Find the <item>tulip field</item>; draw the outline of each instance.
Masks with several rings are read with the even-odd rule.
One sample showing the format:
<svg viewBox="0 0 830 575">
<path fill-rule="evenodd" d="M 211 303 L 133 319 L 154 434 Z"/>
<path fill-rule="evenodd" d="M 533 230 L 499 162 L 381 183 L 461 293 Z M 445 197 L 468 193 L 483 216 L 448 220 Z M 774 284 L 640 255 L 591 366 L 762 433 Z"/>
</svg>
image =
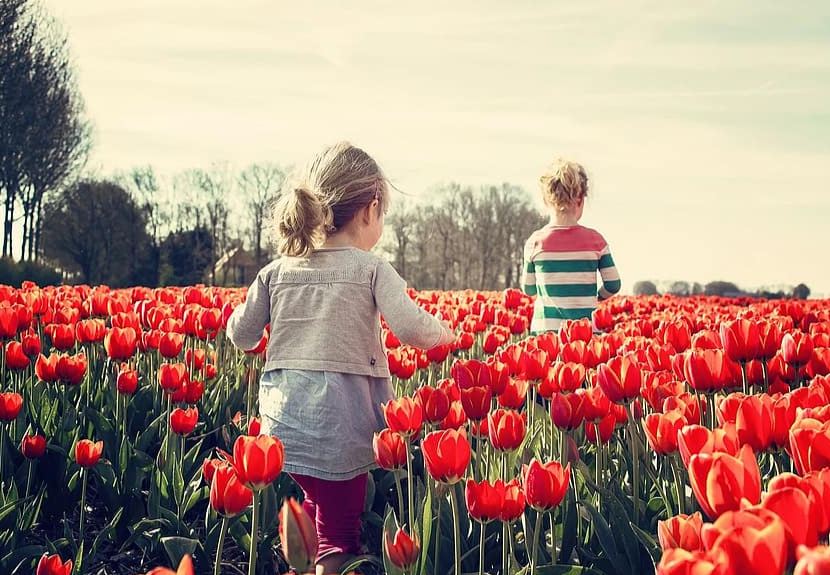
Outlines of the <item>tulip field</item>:
<svg viewBox="0 0 830 575">
<path fill-rule="evenodd" d="M 365 553 L 343 570 L 398 575 L 483 573 L 538 574 L 805 574 L 830 572 L 830 301 L 668 296 L 618 297 L 600 304 L 592 321 L 567 322 L 558 333 L 529 334 L 532 299 L 511 288 L 504 291 L 410 292 L 420 306 L 449 320 L 457 332 L 455 344 L 421 351 L 401 344 L 392 332 L 382 330 L 397 398 L 384 406 L 387 427 L 371 438 L 378 468 L 371 472 L 363 519 Z M 281 440 L 260 433 L 257 393 L 268 331 L 256 350 L 236 350 L 223 331 L 231 311 L 245 299 L 245 289 L 209 287 L 111 289 L 104 286 L 39 287 L 28 282 L 18 289 L 0 285 L 0 573 L 41 575 L 263 574 L 312 571 L 317 544 L 313 524 L 298 502 L 303 493 L 284 472 Z"/>
</svg>

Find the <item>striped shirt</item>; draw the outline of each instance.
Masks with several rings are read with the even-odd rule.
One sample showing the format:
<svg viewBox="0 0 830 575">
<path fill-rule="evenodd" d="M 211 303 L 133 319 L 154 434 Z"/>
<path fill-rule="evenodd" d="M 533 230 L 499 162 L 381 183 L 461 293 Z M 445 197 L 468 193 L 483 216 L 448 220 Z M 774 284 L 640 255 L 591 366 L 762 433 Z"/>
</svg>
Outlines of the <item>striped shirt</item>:
<svg viewBox="0 0 830 575">
<path fill-rule="evenodd" d="M 620 290 L 621 282 L 607 243 L 599 232 L 581 225 L 561 226 L 550 224 L 533 233 L 526 242 L 524 250 L 524 272 L 522 282 L 523 292 L 536 297 L 531 328 L 532 333 L 558 330 L 563 320 L 572 319 L 590 318 L 598 300 L 606 299 Z M 601 276 L 603 286 L 597 291 L 597 271 Z"/>
</svg>

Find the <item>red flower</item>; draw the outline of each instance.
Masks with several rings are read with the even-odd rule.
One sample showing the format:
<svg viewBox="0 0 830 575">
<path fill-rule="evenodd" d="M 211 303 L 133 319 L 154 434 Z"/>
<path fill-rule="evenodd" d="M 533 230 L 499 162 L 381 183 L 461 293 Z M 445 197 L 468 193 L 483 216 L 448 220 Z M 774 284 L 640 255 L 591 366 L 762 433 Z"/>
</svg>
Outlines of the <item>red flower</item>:
<svg viewBox="0 0 830 575">
<path fill-rule="evenodd" d="M 196 425 L 198 422 L 198 411 L 196 407 L 190 407 L 185 410 L 179 408 L 175 408 L 170 415 L 170 425 L 174 433 L 184 436 L 189 435 L 194 430 Z"/>
<path fill-rule="evenodd" d="M 760 473 L 757 462 L 750 446 L 744 445 L 736 457 L 724 453 L 700 454 L 691 456 L 688 467 L 690 483 L 694 493 L 703 510 L 713 520 L 726 511 L 739 509 L 741 500 L 745 498 L 752 504 L 756 504 L 760 501 L 761 487 Z"/>
<path fill-rule="evenodd" d="M 383 406 L 384 415 L 389 429 L 400 434 L 406 438 L 414 438 L 419 434 L 423 423 L 423 411 L 421 405 L 413 399 L 409 397 L 404 397 L 392 400 Z"/>
<path fill-rule="evenodd" d="M 107 333 L 106 324 L 103 319 L 88 319 L 77 322 L 75 330 L 76 336 L 79 343 L 90 343 L 104 340 Z"/>
<path fill-rule="evenodd" d="M 424 418 L 431 423 L 437 423 L 445 418 L 450 406 L 450 400 L 445 390 L 440 388 L 436 388 L 424 385 L 416 390 L 415 401 L 421 405 Z"/>
<path fill-rule="evenodd" d="M 76 444 L 75 453 L 75 457 L 76 463 L 82 467 L 88 468 L 96 465 L 102 455 L 103 445 L 103 441 L 94 442 L 87 439 L 82 439 Z"/>
<path fill-rule="evenodd" d="M 728 559 L 729 573 L 739 574 L 750 573 L 760 575 L 780 575 L 784 570 L 787 555 L 785 527 L 782 521 L 773 515 L 773 519 L 765 526 L 761 528 L 746 526 L 736 527 L 725 532 L 717 539 L 712 548 L 712 552 L 723 552 Z"/>
<path fill-rule="evenodd" d="M 0 421 L 8 423 L 15 420 L 21 411 L 23 403 L 23 399 L 20 394 L 13 392 L 4 392 L 0 394 Z"/>
<path fill-rule="evenodd" d="M 676 353 L 682 353 L 688 349 L 691 345 L 691 332 L 688 324 L 684 321 L 676 321 L 666 325 L 662 328 L 662 343 L 671 345 Z"/>
<path fill-rule="evenodd" d="M 518 411 L 499 409 L 491 413 L 487 419 L 488 435 L 491 443 L 496 450 L 503 451 L 512 451 L 518 448 L 524 439 L 526 431 L 526 425 L 524 417 Z"/>
<path fill-rule="evenodd" d="M 688 469 L 690 457 L 697 454 L 711 454 L 717 452 L 722 452 L 737 456 L 739 445 L 733 424 L 711 430 L 699 425 L 693 424 L 681 428 L 677 435 L 678 449 L 684 464 Z"/>
<path fill-rule="evenodd" d="M 159 341 L 158 349 L 160 354 L 164 357 L 169 359 L 178 357 L 183 347 L 184 341 L 184 335 L 180 333 L 170 332 L 163 333 Z"/>
<path fill-rule="evenodd" d="M 276 480 L 282 471 L 284 460 L 284 450 L 282 442 L 275 437 L 264 435 L 253 437 L 242 435 L 235 440 L 233 455 L 234 465 L 240 480 L 250 489 L 254 491 L 261 491 Z"/>
<path fill-rule="evenodd" d="M 148 571 L 146 575 L 194 575 L 194 569 L 191 556 L 189 554 L 185 554 L 182 558 L 178 567 L 175 572 L 168 568 L 162 567 L 157 567 Z"/>
<path fill-rule="evenodd" d="M 762 351 L 759 328 L 757 323 L 748 319 L 738 319 L 720 324 L 720 335 L 725 353 L 731 361 L 742 362 L 747 362 L 762 356 Z"/>
<path fill-rule="evenodd" d="M 30 330 L 21 335 L 21 340 L 23 352 L 30 358 L 36 358 L 41 352 L 42 347 L 40 338 L 36 332 Z"/>
<path fill-rule="evenodd" d="M 469 464 L 471 455 L 471 448 L 464 432 L 451 429 L 428 433 L 422 443 L 422 451 L 426 469 L 434 479 L 443 483 L 450 484 L 458 482 L 464 475 Z"/>
<path fill-rule="evenodd" d="M 127 395 L 131 395 L 137 390 L 138 380 L 138 373 L 128 364 L 122 363 L 116 379 L 116 388 L 119 393 Z"/>
<path fill-rule="evenodd" d="M 398 528 L 393 540 L 391 540 L 388 533 L 385 534 L 384 541 L 384 549 L 389 560 L 393 565 L 406 572 L 416 563 L 420 555 L 420 546 L 417 537 L 411 537 L 405 532 L 403 528 Z"/>
<path fill-rule="evenodd" d="M 695 349 L 686 353 L 684 367 L 684 374 L 688 383 L 694 390 L 705 393 L 723 389 L 728 381 L 727 377 L 728 369 L 724 352 L 718 349 Z"/>
<path fill-rule="evenodd" d="M 514 478 L 505 485 L 504 495 L 504 499 L 501 512 L 499 519 L 504 522 L 511 522 L 515 521 L 521 517 L 526 507 L 526 503 L 523 489 L 517 478 Z"/>
<path fill-rule="evenodd" d="M 18 315 L 15 309 L 8 305 L 5 304 L 0 307 L 0 339 L 9 339 L 16 336 L 18 329 Z"/>
<path fill-rule="evenodd" d="M 642 370 L 638 364 L 627 356 L 617 356 L 598 367 L 598 384 L 610 401 L 617 403 L 626 403 L 639 396 L 643 380 Z"/>
<path fill-rule="evenodd" d="M 727 568 L 726 559 L 722 552 L 716 555 L 699 551 L 692 552 L 679 548 L 672 548 L 664 552 L 657 567 L 657 575 L 734 575 Z"/>
<path fill-rule="evenodd" d="M 502 407 L 512 409 L 520 409 L 525 403 L 529 386 L 529 381 L 525 379 L 516 379 L 510 378 L 503 392 L 498 397 L 498 404 Z"/>
<path fill-rule="evenodd" d="M 501 515 L 505 493 L 504 483 L 498 479 L 494 484 L 490 484 L 487 480 L 482 480 L 479 484 L 472 479 L 468 479 L 466 483 L 465 499 L 468 512 L 472 518 L 480 522 L 485 523 L 497 519 Z"/>
<path fill-rule="evenodd" d="M 559 505 L 564 498 L 568 487 L 570 471 L 570 463 L 564 469 L 559 462 L 554 461 L 542 464 L 539 460 L 533 459 L 530 464 L 522 466 L 522 478 L 527 505 L 538 511 L 545 512 Z"/>
<path fill-rule="evenodd" d="M 738 439 L 741 444 L 749 444 L 757 452 L 763 451 L 769 448 L 772 435 L 772 416 L 773 406 L 771 398 L 767 395 L 756 396 L 741 397 L 736 415 L 735 424 Z"/>
<path fill-rule="evenodd" d="M 42 355 L 39 355 L 35 364 L 35 372 L 39 380 L 46 382 L 52 382 L 57 380 L 56 369 L 57 363 L 59 358 L 59 354 L 52 353 L 48 358 Z"/>
<path fill-rule="evenodd" d="M 406 465 L 407 459 L 406 445 L 401 435 L 389 429 L 385 429 L 380 432 L 374 434 L 373 441 L 373 450 L 375 461 L 382 469 L 391 470 L 400 469 Z"/>
<path fill-rule="evenodd" d="M 781 352 L 784 360 L 789 364 L 796 366 L 802 366 L 808 363 L 812 355 L 813 349 L 813 344 L 809 335 L 801 332 L 791 332 L 784 335 L 781 342 Z"/>
<path fill-rule="evenodd" d="M 261 417 L 257 416 L 258 417 L 249 418 L 247 433 L 247 435 L 252 436 L 257 436 L 261 434 Z M 200 383 L 199 381 L 195 383 Z"/>
<path fill-rule="evenodd" d="M 662 414 L 658 413 L 649 414 L 641 421 L 649 443 L 653 450 L 659 455 L 664 455 L 674 453 L 678 448 L 677 437 L 678 433 L 687 423 L 686 419 L 680 411 L 670 411 Z"/>
<path fill-rule="evenodd" d="M 78 385 L 83 379 L 86 373 L 87 367 L 87 362 L 85 354 L 81 353 L 74 356 L 63 354 L 57 357 L 57 362 L 55 366 L 55 374 L 58 380 L 70 385 Z"/>
<path fill-rule="evenodd" d="M 115 360 L 125 360 L 131 358 L 136 351 L 138 340 L 136 331 L 132 327 L 118 328 L 113 326 L 104 338 L 104 346 L 110 359 Z"/>
<path fill-rule="evenodd" d="M 793 575 L 824 575 L 830 572 L 830 547 L 824 545 L 811 548 L 802 545 L 798 547 L 797 552 L 798 561 L 794 567 Z"/>
<path fill-rule="evenodd" d="M 318 552 L 318 537 L 312 520 L 298 501 L 293 498 L 285 498 L 280 512 L 279 531 L 283 553 L 290 565 L 301 572 L 306 572 L 310 566 L 314 562 Z"/>
<path fill-rule="evenodd" d="M 569 362 L 554 362 L 551 366 L 548 372 L 548 378 L 553 392 L 572 392 L 582 387 L 585 380 L 586 374 L 585 368 L 582 364 Z M 540 394 L 542 387 L 540 385 Z"/>
<path fill-rule="evenodd" d="M 182 387 L 183 383 L 187 377 L 187 367 L 182 363 L 175 363 L 173 364 L 162 364 L 158 371 L 159 383 L 163 390 L 168 393 L 172 393 L 178 390 Z"/>
<path fill-rule="evenodd" d="M 229 463 L 221 463 L 212 466 L 214 470 L 210 482 L 210 505 L 219 514 L 226 517 L 232 517 L 240 513 L 251 504 L 253 497 L 253 492 L 240 482 L 235 469 Z"/>
<path fill-rule="evenodd" d="M 30 359 L 24 352 L 22 344 L 16 341 L 11 341 L 6 345 L 5 352 L 5 364 L 8 369 L 14 371 L 19 371 L 27 368 L 30 363 Z"/>
<path fill-rule="evenodd" d="M 75 346 L 76 341 L 74 325 L 70 324 L 52 324 L 45 326 L 44 331 L 50 338 L 54 347 L 58 350 L 65 351 Z"/>
<path fill-rule="evenodd" d="M 440 424 L 441 429 L 459 429 L 467 423 L 467 418 L 460 400 L 451 402 L 450 407 L 447 414 Z"/>
<path fill-rule="evenodd" d="M 797 472 L 802 475 L 830 466 L 830 422 L 823 422 L 806 417 L 795 421 L 789 433 L 789 449 Z"/>
<path fill-rule="evenodd" d="M 616 419 L 614 415 L 609 413 L 597 423 L 585 420 L 585 428 L 586 438 L 592 443 L 597 444 L 597 430 L 599 433 L 599 439 L 602 444 L 608 444 L 613 434 L 616 423 Z"/>
<path fill-rule="evenodd" d="M 701 531 L 703 524 L 703 520 L 700 512 L 696 512 L 691 515 L 680 514 L 663 521 L 658 521 L 657 526 L 657 533 L 661 548 L 664 552 L 673 548 L 681 548 L 690 551 L 702 550 Z"/>
<path fill-rule="evenodd" d="M 461 403 L 467 416 L 470 420 L 479 421 L 485 418 L 489 412 L 492 399 L 492 391 L 489 385 L 484 386 L 478 386 L 466 387 L 460 386 Z"/>
<path fill-rule="evenodd" d="M 20 450 L 24 457 L 28 459 L 37 459 L 41 457 L 45 454 L 47 443 L 45 437 L 38 434 L 33 435 L 27 435 L 23 436 L 20 446 Z"/>
<path fill-rule="evenodd" d="M 549 362 L 547 352 L 540 349 L 529 349 L 522 352 L 519 361 L 519 374 L 520 378 L 530 381 L 538 381 L 544 379 L 549 367 Z"/>
<path fill-rule="evenodd" d="M 552 396 L 551 409 L 551 417 L 554 424 L 558 429 L 572 430 L 582 425 L 584 418 L 584 406 L 587 396 L 583 393 L 556 393 Z"/>
<path fill-rule="evenodd" d="M 227 461 L 216 458 L 206 458 L 202 464 L 202 472 L 204 481 L 209 485 L 211 483 L 217 469 L 221 466 L 229 464 Z"/>
<path fill-rule="evenodd" d="M 44 554 L 38 563 L 36 571 L 36 575 L 71 575 L 72 571 L 73 563 L 71 559 L 68 559 L 64 564 L 62 561 L 60 555 L 51 555 Z"/>
</svg>

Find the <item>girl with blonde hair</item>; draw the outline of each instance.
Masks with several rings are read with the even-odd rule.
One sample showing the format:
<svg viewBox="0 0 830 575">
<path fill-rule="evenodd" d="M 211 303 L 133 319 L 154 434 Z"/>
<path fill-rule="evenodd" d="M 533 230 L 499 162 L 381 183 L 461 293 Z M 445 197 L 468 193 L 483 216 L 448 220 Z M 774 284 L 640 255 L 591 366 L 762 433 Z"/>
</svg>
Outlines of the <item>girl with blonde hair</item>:
<svg viewBox="0 0 830 575">
<path fill-rule="evenodd" d="M 547 225 L 531 234 L 525 244 L 523 260 L 524 272 L 522 282 L 523 292 L 536 297 L 530 331 L 537 333 L 559 329 L 563 321 L 591 318 L 598 301 L 609 298 L 620 290 L 621 282 L 607 242 L 598 231 L 579 225 L 589 187 L 588 177 L 582 165 L 559 158 L 540 178 L 542 197 L 551 219 Z M 597 272 L 602 280 L 602 285 L 597 291 Z"/>
<path fill-rule="evenodd" d="M 373 433 L 385 427 L 381 404 L 394 398 L 384 345 L 381 339 L 380 315 L 401 341 L 423 349 L 454 342 L 454 335 L 449 325 L 418 307 L 406 293 L 406 285 L 390 264 L 370 252 L 380 239 L 389 202 L 389 185 L 381 169 L 366 152 L 344 141 L 320 151 L 274 206 L 273 217 L 277 249 L 280 257 L 263 267 L 248 290 L 246 301 L 228 318 L 227 335 L 237 347 L 248 350 L 257 345 L 267 324 L 271 326 L 259 396 L 262 432 L 280 437 L 285 447 L 285 468 L 306 494 L 303 505 L 316 524 L 319 540 L 318 565 L 332 573 L 360 551 L 360 517 L 363 510 L 368 472 L 375 465 L 372 449 Z"/>
</svg>

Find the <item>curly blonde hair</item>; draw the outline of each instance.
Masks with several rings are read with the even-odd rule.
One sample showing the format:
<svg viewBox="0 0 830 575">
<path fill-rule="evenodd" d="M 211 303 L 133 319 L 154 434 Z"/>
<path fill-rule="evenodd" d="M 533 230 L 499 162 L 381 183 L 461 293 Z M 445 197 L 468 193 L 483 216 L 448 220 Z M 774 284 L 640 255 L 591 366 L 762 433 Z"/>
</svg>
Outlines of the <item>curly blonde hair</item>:
<svg viewBox="0 0 830 575">
<path fill-rule="evenodd" d="M 560 212 L 564 212 L 570 209 L 588 195 L 589 181 L 584 167 L 578 163 L 560 158 L 550 166 L 540 178 L 540 182 L 543 199 L 546 205 Z"/>
<path fill-rule="evenodd" d="M 386 211 L 389 200 L 387 179 L 373 158 L 364 151 L 347 142 L 340 142 L 322 150 L 299 174 L 295 175 L 272 209 L 273 232 L 278 254 L 294 257 L 306 257 L 329 236 L 350 222 L 358 211 L 378 199 L 378 210 Z"/>
</svg>

